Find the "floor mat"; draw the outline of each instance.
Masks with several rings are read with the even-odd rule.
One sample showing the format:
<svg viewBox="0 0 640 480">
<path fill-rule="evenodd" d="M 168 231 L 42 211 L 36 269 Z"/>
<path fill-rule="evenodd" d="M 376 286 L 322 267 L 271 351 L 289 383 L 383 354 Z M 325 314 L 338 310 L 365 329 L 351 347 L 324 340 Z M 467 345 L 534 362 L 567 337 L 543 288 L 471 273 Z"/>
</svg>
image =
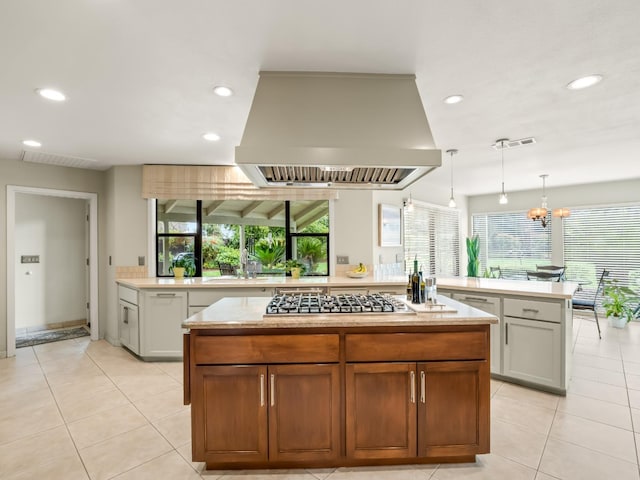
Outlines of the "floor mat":
<svg viewBox="0 0 640 480">
<path fill-rule="evenodd" d="M 30 333 L 22 336 L 16 337 L 16 348 L 20 348 L 53 342 L 82 337 L 91 335 L 86 327 L 79 327 L 77 328 L 73 328 L 53 330 L 48 330 Z"/>
</svg>

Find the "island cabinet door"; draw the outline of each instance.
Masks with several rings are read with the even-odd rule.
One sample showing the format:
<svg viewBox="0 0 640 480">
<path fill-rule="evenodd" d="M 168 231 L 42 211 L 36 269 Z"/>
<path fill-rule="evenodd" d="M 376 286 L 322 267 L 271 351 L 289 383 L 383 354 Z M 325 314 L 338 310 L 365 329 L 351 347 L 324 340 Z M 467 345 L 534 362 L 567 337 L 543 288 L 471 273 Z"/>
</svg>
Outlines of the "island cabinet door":
<svg viewBox="0 0 640 480">
<path fill-rule="evenodd" d="M 338 365 L 311 365 L 281 365 L 269 366 L 269 459 L 273 461 L 308 461 L 338 459 L 340 452 L 340 373 Z"/>
<path fill-rule="evenodd" d="M 192 424 L 193 454 L 194 460 L 205 461 L 209 464 L 219 462 L 253 462 L 266 461 L 268 456 L 267 411 L 267 366 L 198 366 L 192 387 Z"/>
<path fill-rule="evenodd" d="M 452 456 L 466 456 L 489 452 L 489 404 L 490 400 L 489 383 L 489 367 L 486 361 L 460 361 L 458 362 L 434 362 L 418 364 L 419 388 L 418 399 L 418 455 L 431 457 Z"/>
<path fill-rule="evenodd" d="M 346 453 L 348 457 L 359 459 L 404 458 L 416 456 L 416 423 L 417 419 L 416 406 L 416 363 L 355 363 L 346 365 Z"/>
</svg>

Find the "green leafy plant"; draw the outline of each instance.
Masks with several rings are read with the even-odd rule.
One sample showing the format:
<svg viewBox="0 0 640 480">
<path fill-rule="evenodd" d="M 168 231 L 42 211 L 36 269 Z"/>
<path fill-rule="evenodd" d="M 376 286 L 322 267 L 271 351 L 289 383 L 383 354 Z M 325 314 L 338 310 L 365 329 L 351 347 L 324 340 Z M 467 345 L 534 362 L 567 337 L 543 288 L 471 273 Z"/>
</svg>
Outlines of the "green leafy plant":
<svg viewBox="0 0 640 480">
<path fill-rule="evenodd" d="M 193 254 L 184 254 L 175 258 L 172 262 L 170 269 L 172 273 L 173 269 L 177 267 L 185 269 L 184 274 L 185 276 L 190 277 L 194 275 L 196 270 Z"/>
<path fill-rule="evenodd" d="M 260 239 L 255 245 L 255 256 L 260 262 L 264 266 L 269 269 L 271 269 L 279 262 L 280 262 L 285 255 L 285 251 L 284 238 L 275 238 L 270 242 L 266 239 Z"/>
<path fill-rule="evenodd" d="M 607 317 L 613 317 L 626 318 L 627 323 L 633 318 L 633 309 L 629 304 L 636 295 L 634 291 L 627 287 L 619 285 L 616 279 L 608 281 L 605 285 L 602 304 L 605 309 L 605 313 Z"/>
<path fill-rule="evenodd" d="M 303 263 L 296 259 L 289 259 L 284 263 L 284 267 L 287 272 L 291 272 L 291 270 L 295 268 L 299 268 L 303 274 L 306 270 L 306 268 Z"/>
<path fill-rule="evenodd" d="M 479 277 L 479 268 L 480 264 L 479 255 L 479 236 L 475 235 L 474 236 L 466 238 L 467 256 L 468 256 L 467 275 L 469 277 Z"/>
</svg>

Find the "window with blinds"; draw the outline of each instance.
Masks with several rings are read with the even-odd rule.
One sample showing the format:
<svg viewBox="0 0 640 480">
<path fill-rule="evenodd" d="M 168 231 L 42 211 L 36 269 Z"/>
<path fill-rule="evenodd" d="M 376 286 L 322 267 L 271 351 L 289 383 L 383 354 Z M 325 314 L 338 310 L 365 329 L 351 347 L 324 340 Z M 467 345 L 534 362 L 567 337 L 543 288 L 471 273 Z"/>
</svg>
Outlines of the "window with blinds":
<svg viewBox="0 0 640 480">
<path fill-rule="evenodd" d="M 549 213 L 547 217 L 547 225 L 544 229 L 539 221 L 533 221 L 527 218 L 526 212 L 519 212 L 480 214 L 472 214 L 472 235 L 479 235 L 480 251 L 480 272 L 484 272 L 490 267 L 500 267 L 503 277 L 526 279 L 526 270 L 536 270 L 536 265 L 549 264 L 551 260 L 551 225 Z"/>
<path fill-rule="evenodd" d="M 460 231 L 460 215 L 459 210 L 415 202 L 413 211 L 404 210 L 404 254 L 408 271 L 412 271 L 414 258 L 417 258 L 419 267 L 425 275 L 458 276 L 459 272 L 460 247 L 459 243 Z"/>
<path fill-rule="evenodd" d="M 564 254 L 567 278 L 589 282 L 584 286 L 585 290 L 595 290 L 599 278 L 603 269 L 610 270 L 610 277 L 635 290 L 640 292 L 640 221 L 640 205 L 627 205 L 571 209 L 571 216 L 564 220 Z"/>
</svg>

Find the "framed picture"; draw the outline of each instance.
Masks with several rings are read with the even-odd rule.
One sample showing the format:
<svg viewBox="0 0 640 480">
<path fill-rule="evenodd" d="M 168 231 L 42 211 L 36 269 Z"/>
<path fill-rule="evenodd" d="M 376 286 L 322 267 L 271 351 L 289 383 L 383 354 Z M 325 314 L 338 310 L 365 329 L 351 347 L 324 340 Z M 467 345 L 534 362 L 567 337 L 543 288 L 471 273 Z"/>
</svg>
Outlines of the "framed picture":
<svg viewBox="0 0 640 480">
<path fill-rule="evenodd" d="M 379 204 L 378 221 L 379 245 L 383 247 L 388 246 L 402 246 L 401 227 L 401 208 L 391 205 Z"/>
</svg>

